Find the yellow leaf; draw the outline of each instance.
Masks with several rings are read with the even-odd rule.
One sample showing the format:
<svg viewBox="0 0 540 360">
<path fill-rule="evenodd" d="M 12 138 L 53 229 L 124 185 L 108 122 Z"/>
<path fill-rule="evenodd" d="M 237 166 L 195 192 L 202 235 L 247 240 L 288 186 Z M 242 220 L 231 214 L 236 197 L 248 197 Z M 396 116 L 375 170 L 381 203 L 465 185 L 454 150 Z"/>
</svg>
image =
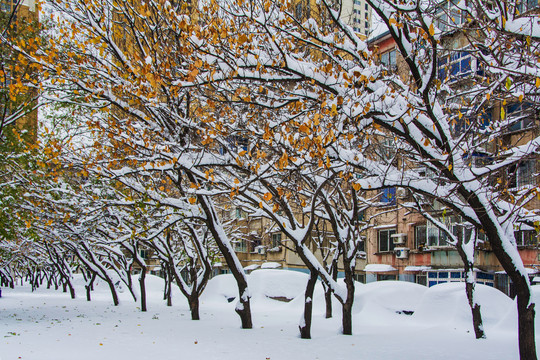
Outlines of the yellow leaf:
<svg viewBox="0 0 540 360">
<path fill-rule="evenodd" d="M 310 134 L 310 130 L 309 127 L 304 124 L 302 124 L 301 126 L 300 124 L 299 131 L 307 134 Z"/>
<path fill-rule="evenodd" d="M 501 107 L 501 110 L 500 115 L 502 120 L 504 120 L 506 116 L 505 110 L 504 107 Z"/>
<path fill-rule="evenodd" d="M 353 183 L 352 185 L 355 191 L 359 191 L 361 189 L 361 185 L 356 183 Z"/>
<path fill-rule="evenodd" d="M 272 199 L 272 194 L 268 192 L 264 194 L 263 199 L 268 202 L 269 201 Z"/>
<path fill-rule="evenodd" d="M 539 88 L 540 86 L 540 78 L 536 78 L 536 88 Z"/>
<path fill-rule="evenodd" d="M 486 98 L 489 102 L 491 94 L 489 93 L 486 94 Z"/>
<path fill-rule="evenodd" d="M 240 157 L 241 155 L 241 157 L 245 155 L 247 152 L 246 150 L 242 150 L 239 154 Z"/>
<path fill-rule="evenodd" d="M 315 114 L 313 122 L 315 126 L 318 126 L 320 122 L 319 119 L 320 115 L 319 114 Z"/>
<path fill-rule="evenodd" d="M 236 178 L 235 177 L 234 182 L 235 184 L 239 184 L 241 182 Z"/>
<path fill-rule="evenodd" d="M 432 23 L 429 28 L 429 34 L 432 36 L 434 36 L 435 32 L 434 24 Z"/>
<path fill-rule="evenodd" d="M 262 208 L 263 208 L 263 203 L 261 202 L 259 202 L 259 207 Z"/>
<path fill-rule="evenodd" d="M 192 197 L 191 196 L 188 200 L 190 204 L 195 204 L 196 202 L 196 198 Z"/>
<path fill-rule="evenodd" d="M 279 206 L 278 204 L 274 204 L 272 211 L 275 213 L 276 212 L 279 210 Z"/>
<path fill-rule="evenodd" d="M 452 171 L 453 165 L 451 164 L 450 163 L 448 167 L 449 171 Z"/>
</svg>

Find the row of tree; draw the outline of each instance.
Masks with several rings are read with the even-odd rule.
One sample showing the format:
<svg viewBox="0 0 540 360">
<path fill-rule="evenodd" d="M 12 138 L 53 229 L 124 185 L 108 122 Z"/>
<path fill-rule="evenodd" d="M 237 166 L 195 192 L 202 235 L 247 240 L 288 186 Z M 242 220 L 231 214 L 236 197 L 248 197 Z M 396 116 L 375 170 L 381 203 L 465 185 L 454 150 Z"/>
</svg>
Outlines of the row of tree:
<svg viewBox="0 0 540 360">
<path fill-rule="evenodd" d="M 93 278 L 113 273 L 128 285 L 124 262 L 134 261 L 144 268 L 144 263 L 136 254 L 141 245 L 154 248 L 168 268 L 168 281 L 176 280 L 193 309 L 210 273 L 209 242 L 214 243 L 239 285 L 237 310 L 244 328 L 251 328 L 250 296 L 246 276 L 230 242 L 237 236 L 218 214 L 224 202 L 271 220 L 284 233 L 310 272 L 300 335 L 310 337 L 311 301 L 315 282 L 319 277 L 343 306 L 343 333 L 352 333 L 351 309 L 354 296 L 353 272 L 366 222 L 359 219 L 360 210 L 377 202 L 368 197 L 387 187 L 405 188 L 416 200 L 405 205 L 421 213 L 448 233 L 450 242 L 458 248 L 468 274 L 472 273 L 477 230 L 485 233 L 493 251 L 517 289 L 520 357 L 535 360 L 534 309 L 528 276 L 517 249 L 513 228 L 519 223 L 534 225 L 538 214 L 523 207 L 539 193 L 536 185 L 510 192 L 502 174 L 538 153 L 538 138 L 523 139 L 519 145 L 500 143 L 511 121 L 504 111 L 507 102 L 525 103 L 535 108 L 540 80 L 537 58 L 540 35 L 536 15 L 517 4 L 496 0 L 489 7 L 482 1 L 436 4 L 425 1 L 367 0 L 388 30 L 404 60 L 407 76 L 398 75 L 379 63 L 376 53 L 342 20 L 340 4 L 322 0 L 308 17 L 297 17 L 296 4 L 269 0 L 200 3 L 200 9 L 166 1 L 63 0 L 48 4 L 55 27 L 47 42 L 1 40 L 39 70 L 43 99 L 77 105 L 72 126 L 89 131 L 86 137 L 67 132 L 40 151 L 48 158 L 36 161 L 35 168 L 16 185 L 2 186 L 2 190 L 25 188 L 9 224 L 29 224 L 13 238 L 19 248 L 28 241 L 44 255 L 59 274 L 70 273 L 62 267 L 71 253 Z M 329 264 L 318 261 L 309 245 L 323 222 L 330 230 L 334 259 L 342 258 L 345 286 L 337 282 Z M 465 87 L 454 86 L 450 77 L 440 77 L 441 65 L 465 51 L 482 71 L 475 72 Z M 474 230 L 470 239 L 458 238 L 426 209 L 426 199 L 440 201 Z M 474 300 L 474 283 L 469 276 L 467 288 L 478 338 L 483 336 L 478 306 Z M 172 236 L 182 245 L 190 281 L 177 274 L 179 260 L 171 244 Z M 460 33 L 468 41 L 466 50 L 447 47 L 448 30 Z M 502 109 L 486 125 L 486 109 Z M 482 153 L 490 160 L 480 164 L 470 160 Z"/>
</svg>

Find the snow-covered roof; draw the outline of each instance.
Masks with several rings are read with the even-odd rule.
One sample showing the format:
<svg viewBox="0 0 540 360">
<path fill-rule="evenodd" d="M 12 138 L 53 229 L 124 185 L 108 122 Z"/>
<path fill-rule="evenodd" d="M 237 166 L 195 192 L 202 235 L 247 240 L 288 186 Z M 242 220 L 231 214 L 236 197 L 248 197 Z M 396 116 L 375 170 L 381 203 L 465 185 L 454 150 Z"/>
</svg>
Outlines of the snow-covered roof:
<svg viewBox="0 0 540 360">
<path fill-rule="evenodd" d="M 381 229 L 392 228 L 396 228 L 396 225 L 394 224 L 385 224 L 383 225 L 379 225 L 374 227 L 374 229 Z"/>
<path fill-rule="evenodd" d="M 540 272 L 536 269 L 530 268 L 525 268 L 526 272 L 530 275 L 539 273 Z M 497 271 L 496 274 L 506 274 L 506 272 L 504 271 Z"/>
<path fill-rule="evenodd" d="M 221 262 L 217 262 L 219 263 L 216 263 L 212 266 L 217 267 L 222 267 L 223 266 Z"/>
<path fill-rule="evenodd" d="M 245 267 L 244 266 L 244 270 L 248 271 L 257 269 L 261 265 L 256 264 L 252 264 L 250 265 L 249 265 Z"/>
<path fill-rule="evenodd" d="M 404 271 L 410 272 L 419 271 L 427 271 L 431 269 L 431 267 L 429 266 L 408 266 L 406 267 L 405 267 Z"/>
<path fill-rule="evenodd" d="M 390 265 L 384 264 L 367 264 L 364 269 L 365 272 L 383 272 L 396 271 L 398 270 Z"/>
<path fill-rule="evenodd" d="M 266 262 L 261 265 L 261 269 L 273 269 L 281 267 L 282 265 L 276 262 Z"/>
</svg>

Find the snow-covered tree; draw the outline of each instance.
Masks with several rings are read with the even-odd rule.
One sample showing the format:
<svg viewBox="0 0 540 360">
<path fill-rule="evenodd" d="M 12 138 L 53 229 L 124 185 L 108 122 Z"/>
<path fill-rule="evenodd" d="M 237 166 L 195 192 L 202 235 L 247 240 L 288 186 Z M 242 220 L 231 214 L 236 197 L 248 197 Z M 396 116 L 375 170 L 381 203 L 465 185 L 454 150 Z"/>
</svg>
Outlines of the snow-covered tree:
<svg viewBox="0 0 540 360">
<path fill-rule="evenodd" d="M 367 49 L 367 45 L 340 19 L 332 4 L 322 1 L 321 9 L 327 11 L 330 23 L 318 24 L 316 19 L 296 19 L 292 9 L 279 2 L 252 2 L 247 6 L 231 3 L 226 10 L 237 22 L 229 26 L 250 35 L 240 38 L 232 48 L 227 37 L 210 52 L 222 71 L 221 79 L 244 79 L 251 85 L 236 87 L 232 81 L 219 82 L 221 92 L 230 89 L 230 99 L 258 105 L 268 113 L 268 126 L 259 128 L 269 136 L 312 151 L 301 158 L 293 160 L 297 165 L 309 157 L 318 157 L 321 168 L 343 166 L 342 176 L 360 190 L 375 190 L 390 187 L 401 187 L 440 201 L 474 227 L 486 234 L 492 249 L 517 288 L 520 329 L 520 351 L 522 358 L 536 358 L 534 339 L 534 305 L 531 301 L 530 284 L 514 238 L 514 225 L 534 221 L 537 215 L 524 207 L 538 193 L 535 185 L 508 196 L 507 187 L 497 185 L 492 178 L 537 154 L 538 139 L 525 138 L 519 143 L 492 148 L 501 138 L 503 127 L 509 123 L 502 110 L 500 120 L 495 119 L 486 127 L 484 106 L 495 92 L 503 104 L 512 97 L 520 102 L 535 101 L 536 83 L 529 80 L 537 73 L 522 50 L 509 52 L 508 32 L 519 38 L 535 64 L 535 15 L 519 15 L 504 2 L 492 8 L 480 2 L 470 8 L 471 37 L 479 44 L 470 54 L 485 66 L 482 82 L 458 89 L 438 78 L 444 56 L 449 56 L 440 30 L 433 20 L 437 9 L 428 2 L 369 1 L 373 8 L 383 20 L 406 62 L 407 78 L 403 78 L 379 65 Z M 383 137 L 390 140 L 397 157 L 374 156 L 373 150 Z M 489 163 L 470 162 L 479 151 L 489 156 Z M 319 119 L 320 115 L 332 117 L 332 125 Z M 352 173 L 359 173 L 360 179 L 353 178 Z M 487 35 L 476 35 L 482 29 Z M 474 26 L 483 22 L 478 31 Z"/>
</svg>

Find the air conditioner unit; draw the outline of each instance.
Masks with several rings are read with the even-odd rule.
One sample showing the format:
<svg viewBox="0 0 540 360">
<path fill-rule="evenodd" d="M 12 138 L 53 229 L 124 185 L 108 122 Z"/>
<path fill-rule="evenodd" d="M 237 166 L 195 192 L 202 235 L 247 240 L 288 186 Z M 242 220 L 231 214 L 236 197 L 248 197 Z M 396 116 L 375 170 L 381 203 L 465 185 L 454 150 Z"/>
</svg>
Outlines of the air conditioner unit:
<svg viewBox="0 0 540 360">
<path fill-rule="evenodd" d="M 393 240 L 393 244 L 396 245 L 402 245 L 406 243 L 407 238 L 407 234 L 405 233 L 400 233 L 396 234 L 390 235 Z"/>
<path fill-rule="evenodd" d="M 395 247 L 394 250 L 396 257 L 396 258 L 401 259 L 406 259 L 409 257 L 409 253 L 410 249 L 409 248 L 401 247 Z"/>
<path fill-rule="evenodd" d="M 399 188 L 397 189 L 396 190 L 396 195 L 397 197 L 402 199 L 406 197 L 407 195 L 407 190 L 403 188 Z"/>
<path fill-rule="evenodd" d="M 266 254 L 267 250 L 268 249 L 264 246 L 260 246 L 256 247 L 256 252 L 259 254 Z"/>
</svg>

